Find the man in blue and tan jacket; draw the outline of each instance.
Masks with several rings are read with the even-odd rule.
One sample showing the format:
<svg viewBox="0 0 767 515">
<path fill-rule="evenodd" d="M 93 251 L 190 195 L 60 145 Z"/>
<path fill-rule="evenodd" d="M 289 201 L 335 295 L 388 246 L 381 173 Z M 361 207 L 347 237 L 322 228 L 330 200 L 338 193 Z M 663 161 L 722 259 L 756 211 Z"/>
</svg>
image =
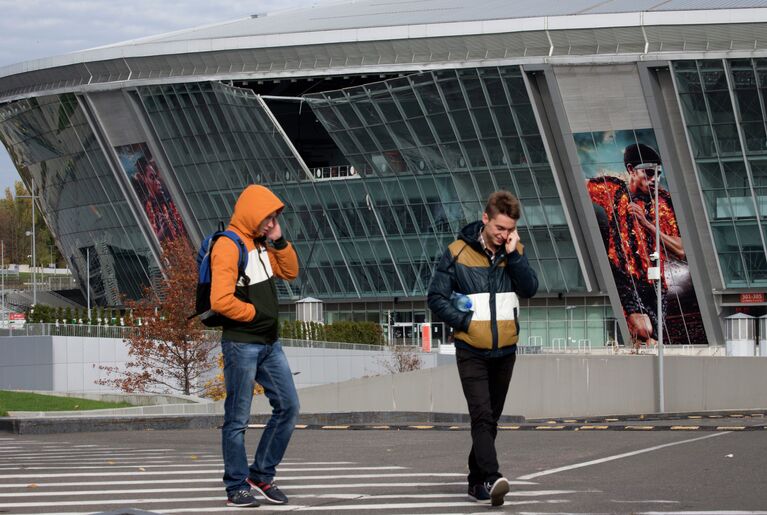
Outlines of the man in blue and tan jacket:
<svg viewBox="0 0 767 515">
<path fill-rule="evenodd" d="M 497 424 L 503 409 L 515 362 L 519 328 L 519 297 L 530 298 L 537 292 L 538 276 L 528 263 L 516 226 L 521 213 L 518 198 L 506 191 L 497 191 L 490 196 L 481 220 L 463 227 L 456 241 L 451 243 L 439 262 L 428 291 L 428 305 L 435 314 L 455 330 L 456 361 L 471 420 L 472 449 L 469 455 L 469 495 L 474 501 L 502 505 L 510 484 L 499 471 L 495 443 Z M 451 299 L 454 292 L 471 298 L 471 311 L 460 310 Z"/>
</svg>

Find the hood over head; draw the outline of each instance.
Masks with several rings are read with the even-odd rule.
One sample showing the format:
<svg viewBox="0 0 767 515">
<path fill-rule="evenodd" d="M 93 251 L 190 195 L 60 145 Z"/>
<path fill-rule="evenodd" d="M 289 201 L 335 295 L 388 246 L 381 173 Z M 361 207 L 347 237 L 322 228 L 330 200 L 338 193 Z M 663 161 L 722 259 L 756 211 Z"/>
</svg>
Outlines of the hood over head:
<svg viewBox="0 0 767 515">
<path fill-rule="evenodd" d="M 480 232 L 484 226 L 482 220 L 470 223 L 461 229 L 458 235 L 458 239 L 462 240 L 466 242 L 470 245 L 479 246 L 477 247 L 481 248 L 481 244 L 478 238 Z"/>
<path fill-rule="evenodd" d="M 272 213 L 282 211 L 284 204 L 272 191 L 265 187 L 260 185 L 249 185 L 243 190 L 235 204 L 234 211 L 230 223 L 232 227 L 244 235 L 253 239 L 263 235 L 257 234 L 257 231 L 262 222 Z"/>
</svg>

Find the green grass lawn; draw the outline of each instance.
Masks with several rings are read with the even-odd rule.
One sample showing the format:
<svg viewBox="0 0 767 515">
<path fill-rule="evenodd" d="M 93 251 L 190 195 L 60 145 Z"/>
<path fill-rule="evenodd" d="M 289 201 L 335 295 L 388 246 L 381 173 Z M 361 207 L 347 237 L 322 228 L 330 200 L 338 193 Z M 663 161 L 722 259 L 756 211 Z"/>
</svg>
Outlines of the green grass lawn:
<svg viewBox="0 0 767 515">
<path fill-rule="evenodd" d="M 79 411 L 108 408 L 116 408 L 131 407 L 131 404 L 123 402 L 118 403 L 97 401 L 71 397 L 62 397 L 36 394 L 32 393 L 4 391 L 0 390 L 0 416 L 7 416 L 7 411 Z"/>
</svg>

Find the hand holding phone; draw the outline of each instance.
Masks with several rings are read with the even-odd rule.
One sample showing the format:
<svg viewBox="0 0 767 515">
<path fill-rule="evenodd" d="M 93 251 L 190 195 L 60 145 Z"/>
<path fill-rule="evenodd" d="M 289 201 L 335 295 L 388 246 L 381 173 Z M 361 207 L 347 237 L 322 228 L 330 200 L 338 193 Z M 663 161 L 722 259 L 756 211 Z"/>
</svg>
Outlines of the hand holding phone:
<svg viewBox="0 0 767 515">
<path fill-rule="evenodd" d="M 275 241 L 279 239 L 282 235 L 281 227 L 278 220 L 275 218 L 272 226 L 268 230 L 265 235 L 268 240 Z"/>
<path fill-rule="evenodd" d="M 510 254 L 517 249 L 517 245 L 520 241 L 520 236 L 517 229 L 510 232 L 508 237 L 506 241 L 506 255 Z"/>
</svg>

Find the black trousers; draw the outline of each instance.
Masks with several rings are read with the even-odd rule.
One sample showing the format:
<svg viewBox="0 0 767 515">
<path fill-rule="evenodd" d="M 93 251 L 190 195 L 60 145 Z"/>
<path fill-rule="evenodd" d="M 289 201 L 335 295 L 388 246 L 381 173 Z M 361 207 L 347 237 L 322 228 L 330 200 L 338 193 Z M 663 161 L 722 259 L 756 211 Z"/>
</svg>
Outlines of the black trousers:
<svg viewBox="0 0 767 515">
<path fill-rule="evenodd" d="M 465 349 L 457 348 L 456 353 L 457 366 L 463 390 L 468 406 L 471 422 L 472 446 L 468 461 L 469 468 L 468 483 L 472 485 L 488 481 L 493 482 L 502 476 L 499 469 L 495 445 L 497 430 L 497 423 L 502 413 L 517 354 L 493 358 L 487 358 Z"/>
</svg>

